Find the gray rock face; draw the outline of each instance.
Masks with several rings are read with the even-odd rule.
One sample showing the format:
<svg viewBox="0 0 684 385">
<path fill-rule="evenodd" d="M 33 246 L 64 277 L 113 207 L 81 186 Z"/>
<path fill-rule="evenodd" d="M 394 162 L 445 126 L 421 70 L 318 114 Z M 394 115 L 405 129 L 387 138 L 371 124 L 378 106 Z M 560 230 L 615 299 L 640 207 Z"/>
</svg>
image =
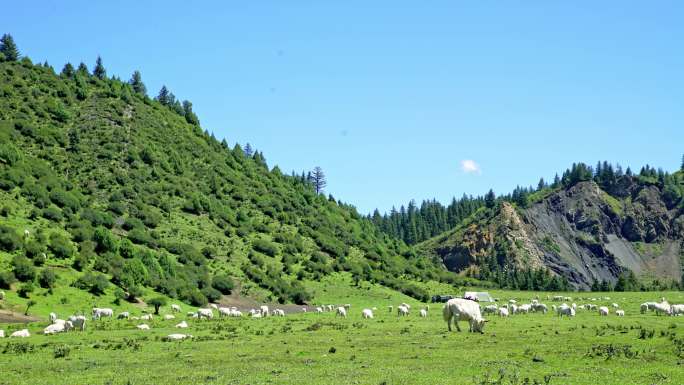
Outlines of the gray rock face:
<svg viewBox="0 0 684 385">
<path fill-rule="evenodd" d="M 630 178 L 623 178 L 609 194 L 593 182 L 581 182 L 567 189 L 558 191 L 525 209 L 515 209 L 506 202 L 495 216 L 426 242 L 422 247 L 424 251 L 441 257 L 449 270 L 460 271 L 478 263 L 485 256 L 491 254 L 495 247 L 505 244 L 507 262 L 523 267 L 544 265 L 557 274 L 564 276 L 578 288 L 587 288 L 596 280 L 615 281 L 621 272 L 631 269 L 636 274 L 676 280 L 680 280 L 682 275 L 682 242 L 684 238 L 684 217 L 678 208 L 669 207 L 663 193 L 656 186 L 635 184 Z"/>
</svg>

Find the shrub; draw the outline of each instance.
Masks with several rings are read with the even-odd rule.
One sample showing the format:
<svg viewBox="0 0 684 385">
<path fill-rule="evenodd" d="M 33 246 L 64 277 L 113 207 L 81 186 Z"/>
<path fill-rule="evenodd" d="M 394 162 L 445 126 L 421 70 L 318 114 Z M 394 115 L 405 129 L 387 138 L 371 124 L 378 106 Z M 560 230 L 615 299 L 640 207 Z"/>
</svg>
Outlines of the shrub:
<svg viewBox="0 0 684 385">
<path fill-rule="evenodd" d="M 109 230 L 103 227 L 98 227 L 95 231 L 93 238 L 96 244 L 96 252 L 116 252 L 118 247 L 118 243 L 116 239 Z"/>
<path fill-rule="evenodd" d="M 21 247 L 22 241 L 20 236 L 16 230 L 8 226 L 0 225 L 0 250 L 11 252 Z"/>
<path fill-rule="evenodd" d="M 107 277 L 101 274 L 96 274 L 91 272 L 87 272 L 76 280 L 72 285 L 82 290 L 86 290 L 95 295 L 103 295 L 109 284 Z"/>
<path fill-rule="evenodd" d="M 261 239 L 257 239 L 252 242 L 252 246 L 254 250 L 261 252 L 271 257 L 277 256 L 278 251 L 278 247 L 273 243 L 269 241 Z"/>
<path fill-rule="evenodd" d="M 75 249 L 70 240 L 66 238 L 66 237 L 59 233 L 56 232 L 51 234 L 50 239 L 50 249 L 53 254 L 58 258 L 62 259 L 66 259 L 72 257 L 75 252 Z"/>
<path fill-rule="evenodd" d="M 201 291 L 204 296 L 211 302 L 215 302 L 219 300 L 220 300 L 221 296 L 221 292 L 220 292 L 212 287 L 206 287 L 201 290 Z"/>
<path fill-rule="evenodd" d="M 19 281 L 24 282 L 33 281 L 36 276 L 36 271 L 33 265 L 29 259 L 24 256 L 15 256 L 12 262 L 14 274 Z"/>
<path fill-rule="evenodd" d="M 30 240 L 32 241 L 27 242 L 24 247 L 26 257 L 32 259 L 33 259 L 41 254 L 45 252 L 45 248 L 41 243 L 34 240 Z"/>
<path fill-rule="evenodd" d="M 9 271 L 1 271 L 0 274 L 0 288 L 3 289 L 10 289 L 11 284 L 15 283 L 17 280 L 13 272 Z"/>
<path fill-rule="evenodd" d="M 28 298 L 30 294 L 34 291 L 34 286 L 31 282 L 27 282 L 23 284 L 22 284 L 18 290 L 17 291 L 18 295 L 23 298 Z"/>
<path fill-rule="evenodd" d="M 63 215 L 61 210 L 55 207 L 48 207 L 42 210 L 42 215 L 44 218 L 54 222 L 59 222 L 63 219 Z"/>
<path fill-rule="evenodd" d="M 80 202 L 78 198 L 74 194 L 61 189 L 56 189 L 51 192 L 49 196 L 51 201 L 55 204 L 61 208 L 69 207 L 72 211 L 77 212 L 80 207 Z"/>
<path fill-rule="evenodd" d="M 192 288 L 182 293 L 182 299 L 188 302 L 193 306 L 197 306 L 198 307 L 207 305 L 208 301 L 206 296 L 197 288 Z"/>
<path fill-rule="evenodd" d="M 55 288 L 57 280 L 57 276 L 52 269 L 43 269 L 40 274 L 38 280 L 39 285 L 43 288 Z"/>
<path fill-rule="evenodd" d="M 57 345 L 54 347 L 53 356 L 55 359 L 60 358 L 65 358 L 69 356 L 71 350 L 69 346 L 65 344 L 60 344 L 62 345 Z"/>
<path fill-rule="evenodd" d="M 225 275 L 218 275 L 213 277 L 212 282 L 212 287 L 217 290 L 221 293 L 227 295 L 231 294 L 234 287 L 234 282 L 229 276 Z"/>
</svg>

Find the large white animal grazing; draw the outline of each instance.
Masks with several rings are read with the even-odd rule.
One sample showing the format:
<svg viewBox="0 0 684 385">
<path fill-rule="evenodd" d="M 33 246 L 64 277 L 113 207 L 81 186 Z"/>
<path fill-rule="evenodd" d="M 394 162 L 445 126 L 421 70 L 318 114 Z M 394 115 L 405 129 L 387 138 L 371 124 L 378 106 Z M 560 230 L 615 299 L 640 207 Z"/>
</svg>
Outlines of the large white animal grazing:
<svg viewBox="0 0 684 385">
<path fill-rule="evenodd" d="M 269 307 L 265 305 L 261 305 L 263 306 L 260 306 L 260 310 L 261 314 L 265 317 L 269 316 L 270 312 L 269 311 Z"/>
<path fill-rule="evenodd" d="M 285 315 L 285 314 L 284 310 L 280 309 L 274 309 L 272 312 L 273 315 L 275 316 L 284 317 Z"/>
<path fill-rule="evenodd" d="M 509 312 L 508 308 L 504 307 L 500 307 L 499 309 L 498 307 L 498 315 L 501 317 L 507 317 L 509 316 Z"/>
<path fill-rule="evenodd" d="M 187 322 L 185 321 L 183 321 L 175 325 L 176 328 L 187 328 L 188 326 Z"/>
<path fill-rule="evenodd" d="M 150 329 L 149 325 L 145 324 L 140 324 L 136 326 L 137 329 L 142 330 L 150 330 Z"/>
<path fill-rule="evenodd" d="M 397 315 L 400 316 L 408 316 L 409 312 L 409 309 L 406 307 L 402 305 L 401 305 L 397 307 Z"/>
<path fill-rule="evenodd" d="M 113 310 L 110 308 L 93 308 L 92 311 L 92 316 L 93 320 L 97 320 L 102 318 L 105 317 L 113 317 Z"/>
<path fill-rule="evenodd" d="M 516 314 L 517 312 L 518 306 L 514 304 L 508 304 L 507 306 L 510 313 L 511 314 Z"/>
<path fill-rule="evenodd" d="M 604 306 L 600 306 L 602 307 L 599 307 L 599 315 L 603 316 L 607 316 L 609 315 L 609 311 L 608 307 Z"/>
<path fill-rule="evenodd" d="M 49 318 L 50 322 L 54 323 L 54 322 L 57 318 L 57 317 L 56 313 L 52 312 L 49 313 Z"/>
<path fill-rule="evenodd" d="M 316 313 L 323 313 L 323 309 L 320 307 L 316 307 Z"/>
<path fill-rule="evenodd" d="M 516 310 L 516 314 L 526 314 L 530 312 L 531 306 L 530 304 L 522 304 L 524 305 L 520 305 Z"/>
<path fill-rule="evenodd" d="M 175 334 L 170 334 L 165 337 L 164 338 L 165 341 L 178 341 L 183 340 L 188 338 L 192 338 L 192 335 L 181 334 L 179 333 L 173 333 Z"/>
<path fill-rule="evenodd" d="M 129 319 L 130 317 L 130 313 L 128 312 L 122 312 L 117 315 L 117 319 Z"/>
<path fill-rule="evenodd" d="M 496 313 L 498 309 L 497 305 L 488 305 L 483 308 L 483 313 L 488 313 L 492 314 Z"/>
<path fill-rule="evenodd" d="M 173 312 L 181 312 L 181 307 L 177 304 L 171 304 L 171 308 Z"/>
<path fill-rule="evenodd" d="M 482 317 L 479 304 L 477 302 L 460 298 L 453 298 L 447 302 L 443 310 L 443 319 L 447 322 L 448 330 L 451 331 L 451 322 L 453 321 L 458 331 L 461 331 L 457 321 L 469 321 L 469 331 L 483 333 L 484 326 L 487 321 Z"/>
<path fill-rule="evenodd" d="M 151 314 L 145 314 L 140 317 L 141 320 L 151 320 L 153 319 L 153 315 Z"/>
<path fill-rule="evenodd" d="M 562 318 L 563 315 L 571 317 L 574 317 L 576 313 L 574 309 L 566 304 L 563 304 L 557 308 L 557 312 L 558 316 Z"/>
<path fill-rule="evenodd" d="M 616 316 L 621 317 L 623 317 L 625 314 L 624 310 L 616 310 L 615 312 Z"/>
<path fill-rule="evenodd" d="M 532 305 L 532 310 L 535 312 L 541 312 L 545 315 L 548 311 L 548 306 L 542 303 L 537 303 Z"/>
<path fill-rule="evenodd" d="M 231 316 L 231 310 L 230 308 L 222 307 L 218 307 L 219 317 L 223 318 L 225 316 Z"/>
<path fill-rule="evenodd" d="M 401 303 L 401 306 L 403 306 L 410 310 L 411 308 L 412 307 L 408 304 L 406 303 Z"/>
<path fill-rule="evenodd" d="M 618 307 L 619 309 L 619 305 L 616 303 L 612 303 L 612 307 L 617 309 Z"/>
<path fill-rule="evenodd" d="M 373 315 L 373 311 L 370 309 L 363 309 L 362 312 L 362 317 L 365 319 L 370 319 L 374 318 Z"/>
<path fill-rule="evenodd" d="M 344 318 L 348 317 L 347 316 L 347 312 L 345 308 L 343 307 L 338 307 L 336 312 L 336 316 L 340 316 Z"/>
<path fill-rule="evenodd" d="M 69 322 L 71 322 L 74 328 L 80 330 L 80 331 L 84 331 L 86 327 L 86 317 L 82 315 L 74 315 L 69 317 Z"/>
<path fill-rule="evenodd" d="M 419 313 L 420 315 L 420 317 L 425 318 L 427 317 L 428 313 L 426 309 L 421 309 Z"/>
<path fill-rule="evenodd" d="M 12 338 L 25 338 L 30 337 L 30 333 L 29 333 L 28 329 L 24 329 L 13 332 L 9 337 Z"/>
<path fill-rule="evenodd" d="M 212 319 L 213 317 L 213 312 L 211 308 L 199 308 L 197 311 L 197 315 L 199 319 L 205 318 L 206 319 Z"/>
<path fill-rule="evenodd" d="M 175 316 L 170 314 L 165 314 L 163 318 L 166 320 L 176 319 L 175 318 Z"/>
</svg>

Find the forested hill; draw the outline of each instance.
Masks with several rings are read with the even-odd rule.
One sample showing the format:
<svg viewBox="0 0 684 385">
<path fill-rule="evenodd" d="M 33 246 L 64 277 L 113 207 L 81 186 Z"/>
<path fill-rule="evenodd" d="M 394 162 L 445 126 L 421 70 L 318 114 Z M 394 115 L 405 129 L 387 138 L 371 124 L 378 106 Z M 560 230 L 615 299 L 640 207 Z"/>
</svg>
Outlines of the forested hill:
<svg viewBox="0 0 684 385">
<path fill-rule="evenodd" d="M 672 174 L 645 165 L 637 174 L 602 161 L 594 169 L 582 163 L 576 163 L 548 186 L 542 179 L 537 188 L 517 188 L 510 194 L 496 198 L 492 191 L 484 197 L 482 205 L 452 229 L 416 245 L 419 254 L 442 259 L 449 269 L 469 276 L 496 282 L 505 287 L 528 289 L 558 289 L 571 285 L 578 288 L 634 290 L 682 287 L 684 272 L 684 172 L 678 171 Z M 414 215 L 413 222 L 425 219 Z"/>
<path fill-rule="evenodd" d="M 349 271 L 355 279 L 375 282 L 423 299 L 429 294 L 419 283 L 431 280 L 454 282 L 456 276 L 430 260 L 416 256 L 403 242 L 381 232 L 352 207 L 318 193 L 306 178 L 283 174 L 277 167 L 269 168 L 262 152 L 246 152 L 238 145 L 231 147 L 201 129 L 190 102 L 181 102 L 165 87 L 156 98 L 149 98 L 139 71 L 128 82 L 108 76 L 100 57 L 91 72 L 85 64 L 75 67 L 68 63 L 58 75 L 48 63 L 37 65 L 8 51 L 7 40 L 3 38 L 0 72 L 0 287 L 24 290 L 27 296 L 35 286 L 52 287 L 55 272 L 78 277 L 70 284 L 96 294 L 113 291 L 130 300 L 156 292 L 197 305 L 215 300 L 238 283 L 243 293 L 257 298 L 302 303 L 311 297 L 303 284 L 335 271 Z"/>
</svg>

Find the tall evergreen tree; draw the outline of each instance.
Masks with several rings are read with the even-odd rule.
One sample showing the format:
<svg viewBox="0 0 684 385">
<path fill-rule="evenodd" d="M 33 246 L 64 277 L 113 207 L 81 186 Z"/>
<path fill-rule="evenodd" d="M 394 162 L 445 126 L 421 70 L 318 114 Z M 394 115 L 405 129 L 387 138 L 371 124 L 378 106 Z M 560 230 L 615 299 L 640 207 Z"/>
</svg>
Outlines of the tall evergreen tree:
<svg viewBox="0 0 684 385">
<path fill-rule="evenodd" d="M 315 190 L 317 194 L 321 193 L 326 186 L 327 182 L 323 171 L 321 167 L 316 166 L 311 174 L 311 180 Z"/>
<path fill-rule="evenodd" d="M 93 71 L 93 75 L 102 80 L 106 78 L 106 70 L 104 66 L 103 67 L 103 62 L 100 56 L 98 56 L 96 60 L 96 64 Z"/>
<path fill-rule="evenodd" d="M 158 97 L 157 95 L 156 100 L 165 106 L 169 106 L 173 104 L 170 99 L 171 94 L 165 85 L 163 85 L 159 92 Z"/>
<path fill-rule="evenodd" d="M 147 94 L 146 86 L 144 84 L 141 77 L 141 73 L 137 70 L 132 74 L 131 80 L 130 78 L 129 83 L 132 87 L 135 92 L 143 96 L 146 96 Z"/>
<path fill-rule="evenodd" d="M 86 76 L 90 74 L 88 69 L 85 63 L 81 62 L 78 67 L 77 69 L 77 73 L 81 75 Z"/>
<path fill-rule="evenodd" d="M 4 34 L 0 39 L 0 53 L 2 53 L 3 58 L 0 59 L 6 61 L 17 61 L 20 55 L 19 51 L 11 35 L 9 34 Z"/>
<path fill-rule="evenodd" d="M 683 170 L 684 170 L 684 156 L 683 154 L 682 159 L 681 165 L 680 169 Z"/>
<path fill-rule="evenodd" d="M 183 110 L 183 114 L 185 117 L 187 122 L 194 125 L 199 125 L 199 120 L 195 113 L 193 112 L 192 108 L 192 104 L 190 101 L 186 100 L 182 103 Z"/>
<path fill-rule="evenodd" d="M 250 144 L 251 143 L 247 143 L 245 146 L 244 151 L 246 156 L 247 155 L 248 157 L 252 157 L 253 153 L 253 149 Z"/>
<path fill-rule="evenodd" d="M 70 63 L 66 63 L 63 68 L 61 72 L 61 75 L 64 77 L 69 78 L 73 78 L 73 77 L 75 74 L 75 70 L 72 64 Z"/>
<path fill-rule="evenodd" d="M 492 189 L 490 189 L 485 196 L 485 203 L 486 207 L 491 208 L 493 208 L 495 204 L 496 195 Z"/>
</svg>

